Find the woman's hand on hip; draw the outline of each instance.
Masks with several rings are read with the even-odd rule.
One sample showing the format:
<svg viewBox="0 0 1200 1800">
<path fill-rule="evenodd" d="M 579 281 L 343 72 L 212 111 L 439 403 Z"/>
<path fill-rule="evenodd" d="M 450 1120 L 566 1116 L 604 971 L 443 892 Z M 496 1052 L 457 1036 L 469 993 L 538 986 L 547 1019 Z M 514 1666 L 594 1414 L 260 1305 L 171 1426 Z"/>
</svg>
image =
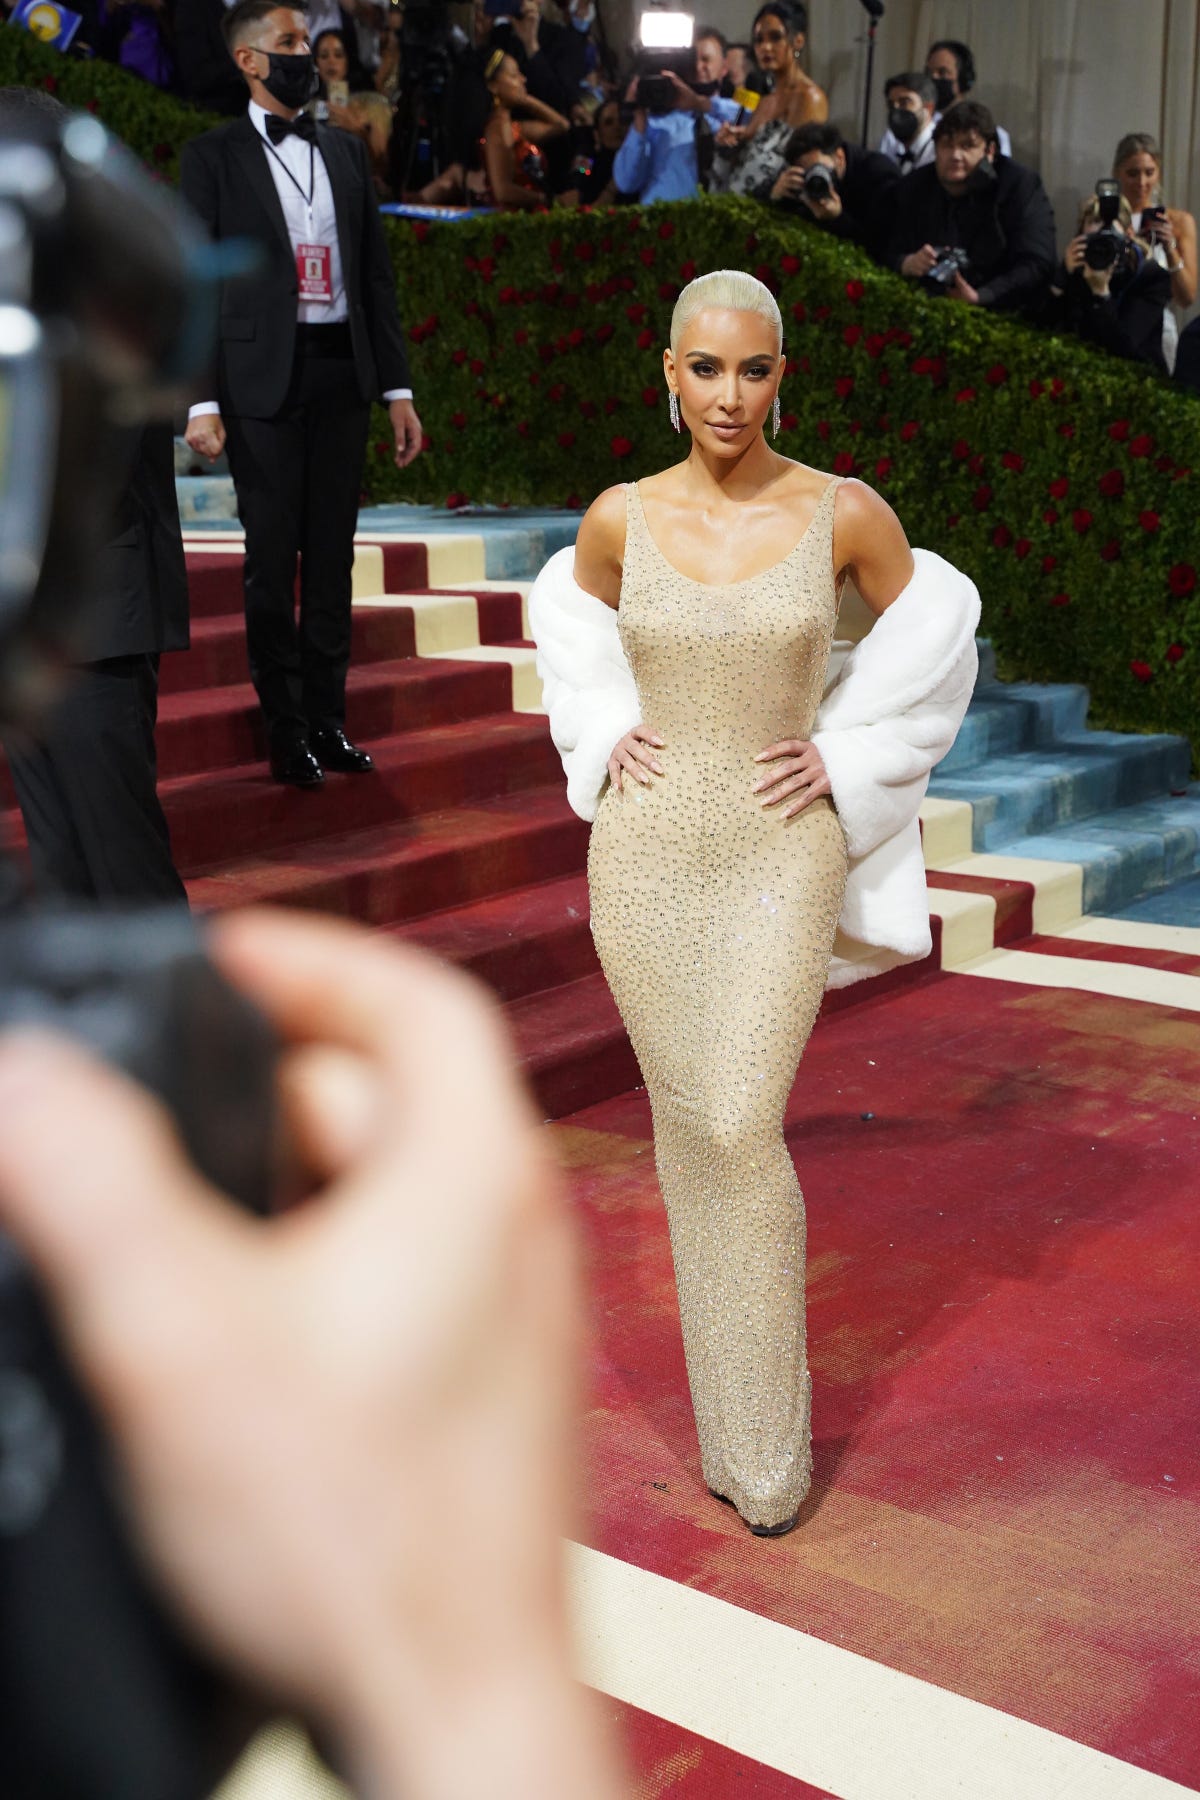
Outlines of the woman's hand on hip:
<svg viewBox="0 0 1200 1800">
<path fill-rule="evenodd" d="M 783 740 L 767 747 L 756 756 L 755 763 L 772 765 L 753 789 L 763 807 L 771 807 L 796 797 L 783 813 L 785 818 L 795 817 L 817 798 L 831 795 L 831 784 L 819 751 L 813 743 L 803 740 Z"/>
<path fill-rule="evenodd" d="M 623 791 L 622 774 L 627 773 L 643 785 L 650 785 L 652 774 L 662 775 L 664 770 L 653 755 L 653 748 L 663 747 L 664 741 L 653 728 L 639 723 L 621 738 L 615 746 L 609 758 L 607 766 L 610 782 L 619 792 Z"/>
</svg>

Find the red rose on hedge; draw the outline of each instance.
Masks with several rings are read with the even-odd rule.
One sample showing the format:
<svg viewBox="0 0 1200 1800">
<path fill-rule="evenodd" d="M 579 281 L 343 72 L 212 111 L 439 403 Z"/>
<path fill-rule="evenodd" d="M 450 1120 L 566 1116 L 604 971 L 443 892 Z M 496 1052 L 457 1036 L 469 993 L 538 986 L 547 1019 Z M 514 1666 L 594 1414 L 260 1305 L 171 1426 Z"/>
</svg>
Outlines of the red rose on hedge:
<svg viewBox="0 0 1200 1800">
<path fill-rule="evenodd" d="M 796 274 L 802 265 L 800 257 L 791 253 L 782 256 L 780 260 L 780 268 L 783 273 L 789 275 Z"/>
<path fill-rule="evenodd" d="M 1126 419 L 1120 419 L 1113 422 L 1108 428 L 1108 435 L 1113 441 L 1124 442 L 1128 437 L 1131 423 Z"/>
<path fill-rule="evenodd" d="M 971 454 L 970 444 L 964 438 L 958 438 L 952 446 L 951 453 L 956 460 L 963 461 L 967 460 Z"/>
<path fill-rule="evenodd" d="M 578 348 L 585 342 L 586 334 L 582 327 L 576 326 L 567 335 L 567 342 L 570 347 L 574 348 Z"/>
<path fill-rule="evenodd" d="M 469 504 L 469 497 L 464 493 L 453 491 L 446 496 L 445 505 L 450 510 L 456 509 Z"/>
<path fill-rule="evenodd" d="M 1060 516 L 1056 507 L 1047 507 L 1042 514 L 1043 522 L 1049 525 L 1055 525 L 1058 521 Z"/>
<path fill-rule="evenodd" d="M 566 395 L 566 386 L 562 383 L 554 383 L 547 391 L 547 396 L 552 403 L 559 404 Z"/>
<path fill-rule="evenodd" d="M 604 402 L 604 411 L 606 415 L 612 415 L 618 408 L 620 403 L 617 397 L 613 396 L 608 396 Z"/>
<path fill-rule="evenodd" d="M 1069 491 L 1070 483 L 1066 476 L 1053 479 L 1048 486 L 1048 492 L 1053 499 L 1062 499 L 1066 497 Z"/>
<path fill-rule="evenodd" d="M 467 415 L 461 411 L 457 411 L 451 415 L 451 421 L 452 427 L 458 430 L 464 430 L 468 422 Z"/>
<path fill-rule="evenodd" d="M 817 422 L 816 429 L 818 437 L 823 441 L 827 441 L 830 435 L 831 428 L 830 423 L 826 420 L 821 420 Z"/>
<path fill-rule="evenodd" d="M 1022 472 L 1025 465 L 1024 457 L 1018 452 L 1008 451 L 1002 454 L 1001 462 L 1004 467 L 1014 472 Z"/>
<path fill-rule="evenodd" d="M 695 261 L 689 258 L 680 265 L 679 274 L 680 280 L 684 283 L 688 283 L 696 277 L 697 265 Z"/>
<path fill-rule="evenodd" d="M 574 446 L 577 440 L 576 433 L 570 430 L 566 430 L 558 434 L 557 441 L 558 446 L 564 450 L 569 450 Z"/>
<path fill-rule="evenodd" d="M 1002 523 L 996 526 L 992 535 L 992 545 L 998 549 L 1006 549 L 1012 541 L 1012 533 L 1007 526 Z"/>
<path fill-rule="evenodd" d="M 655 333 L 651 328 L 647 327 L 642 330 L 638 335 L 636 341 L 639 349 L 644 351 L 652 347 L 655 340 Z"/>
<path fill-rule="evenodd" d="M 1058 592 L 1050 597 L 1049 604 L 1056 607 L 1064 607 L 1071 604 L 1070 596 L 1064 592 Z"/>
<path fill-rule="evenodd" d="M 843 342 L 850 348 L 854 348 L 860 340 L 863 334 L 863 327 L 858 324 L 851 324 L 843 329 Z"/>
<path fill-rule="evenodd" d="M 976 399 L 976 389 L 969 387 L 956 391 L 955 398 L 956 403 L 960 404 L 964 404 L 972 402 Z"/>
<path fill-rule="evenodd" d="M 1139 682 L 1148 683 L 1153 679 L 1154 671 L 1149 664 L 1141 660 L 1132 660 L 1129 665 L 1130 671 Z"/>
<path fill-rule="evenodd" d="M 995 364 L 988 369 L 985 378 L 989 385 L 994 386 L 1004 385 L 1009 379 L 1009 372 L 1003 364 Z"/>
<path fill-rule="evenodd" d="M 1044 384 L 1039 380 L 1035 378 L 1029 381 L 1028 388 L 1031 397 L 1036 398 L 1040 397 L 1045 391 Z"/>
<path fill-rule="evenodd" d="M 673 222 L 669 220 L 664 220 L 660 225 L 658 229 L 658 235 L 660 239 L 665 240 L 672 238 L 675 234 L 675 226 Z"/>
<path fill-rule="evenodd" d="M 1150 510 L 1144 510 L 1139 515 L 1139 523 L 1144 531 L 1148 533 L 1154 533 L 1159 530 L 1161 523 L 1161 517 L 1157 512 Z"/>
<path fill-rule="evenodd" d="M 1121 553 L 1121 543 L 1114 539 L 1108 541 L 1101 547 L 1100 554 L 1101 559 L 1110 563 L 1120 559 Z"/>
<path fill-rule="evenodd" d="M 1171 594 L 1176 598 L 1185 598 L 1195 590 L 1197 583 L 1196 570 L 1191 564 L 1177 563 L 1170 568 L 1168 575 L 1168 584 Z"/>
<path fill-rule="evenodd" d="M 634 323 L 640 323 L 646 316 L 649 310 L 647 305 L 643 303 L 630 303 L 625 309 L 627 318 Z"/>
<path fill-rule="evenodd" d="M 1022 537 L 1017 539 L 1013 546 L 1014 554 L 1018 560 L 1024 560 L 1028 555 L 1032 548 L 1032 542 L 1027 538 Z"/>
<path fill-rule="evenodd" d="M 838 451 L 833 460 L 833 469 L 835 474 L 841 476 L 850 476 L 854 471 L 856 466 L 854 456 L 849 451 Z"/>
<path fill-rule="evenodd" d="M 902 426 L 899 434 L 902 441 L 909 442 L 913 440 L 920 431 L 920 425 L 918 421 L 908 420 Z"/>
<path fill-rule="evenodd" d="M 893 466 L 891 457 L 884 456 L 879 459 L 875 466 L 875 474 L 878 479 L 883 480 L 890 474 Z"/>
<path fill-rule="evenodd" d="M 882 333 L 868 333 L 866 341 L 866 354 L 872 359 L 878 358 L 886 346 L 886 339 Z"/>
<path fill-rule="evenodd" d="M 799 323 L 803 323 L 807 318 L 807 309 L 806 305 L 802 300 L 798 300 L 792 306 L 791 311 L 793 319 Z"/>
<path fill-rule="evenodd" d="M 641 260 L 646 267 L 651 267 L 654 263 L 656 256 L 655 250 L 650 246 L 645 246 L 640 250 L 639 255 Z"/>
<path fill-rule="evenodd" d="M 798 423 L 797 415 L 790 412 L 782 413 L 780 423 L 781 429 L 786 430 L 795 429 Z"/>
<path fill-rule="evenodd" d="M 574 246 L 574 254 L 577 260 L 584 262 L 589 262 L 593 260 L 595 255 L 595 248 L 590 240 L 585 239 Z"/>
<path fill-rule="evenodd" d="M 1068 423 L 1064 423 L 1058 427 L 1058 434 L 1065 439 L 1069 439 L 1075 437 L 1075 426 Z"/>
<path fill-rule="evenodd" d="M 1047 573 L 1052 572 L 1057 565 L 1057 558 L 1050 554 L 1043 556 L 1041 567 L 1043 573 Z"/>
<path fill-rule="evenodd" d="M 1107 471 L 1098 481 L 1098 490 L 1104 498 L 1119 498 L 1125 491 L 1125 479 L 1121 470 L 1115 468 Z"/>
<path fill-rule="evenodd" d="M 992 488 L 986 484 L 981 484 L 973 493 L 971 502 L 974 510 L 981 512 L 987 510 L 992 498 Z"/>
<path fill-rule="evenodd" d="M 1177 643 L 1172 643 L 1165 652 L 1167 662 L 1174 664 L 1178 662 L 1184 656 L 1184 647 Z"/>
<path fill-rule="evenodd" d="M 580 400 L 579 407 L 581 415 L 586 419 L 594 419 L 598 413 L 598 409 L 595 403 L 588 399 Z"/>
<path fill-rule="evenodd" d="M 1154 438 L 1149 434 L 1142 433 L 1136 436 L 1129 442 L 1128 452 L 1132 458 L 1143 458 L 1149 455 L 1154 449 Z"/>
<path fill-rule="evenodd" d="M 845 294 L 852 304 L 857 304 L 863 297 L 865 293 L 865 284 L 859 279 L 848 280 L 845 286 Z"/>
<path fill-rule="evenodd" d="M 1087 532 L 1094 522 L 1092 513 L 1086 509 L 1080 508 L 1073 512 L 1071 518 L 1073 529 L 1081 535 Z"/>
<path fill-rule="evenodd" d="M 835 393 L 839 399 L 846 399 L 854 390 L 855 382 L 852 376 L 841 376 L 835 379 L 834 385 Z"/>
<path fill-rule="evenodd" d="M 615 329 L 611 322 L 606 322 L 597 327 L 593 335 L 595 340 L 599 344 L 603 344 L 609 341 L 613 335 Z"/>
<path fill-rule="evenodd" d="M 648 407 L 653 407 L 657 405 L 659 397 L 659 389 L 652 386 L 647 386 L 643 388 L 641 397 L 644 405 Z"/>
<path fill-rule="evenodd" d="M 614 436 L 609 443 L 612 455 L 619 458 L 627 456 L 633 451 L 632 441 L 623 436 Z"/>
</svg>

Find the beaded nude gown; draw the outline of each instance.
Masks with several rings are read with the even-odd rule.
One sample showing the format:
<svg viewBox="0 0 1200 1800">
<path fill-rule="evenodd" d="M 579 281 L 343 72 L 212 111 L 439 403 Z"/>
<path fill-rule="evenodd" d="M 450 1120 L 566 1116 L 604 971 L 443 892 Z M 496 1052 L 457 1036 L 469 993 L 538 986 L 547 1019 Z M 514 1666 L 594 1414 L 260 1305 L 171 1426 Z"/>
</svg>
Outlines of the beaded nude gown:
<svg viewBox="0 0 1200 1800">
<path fill-rule="evenodd" d="M 784 1108 L 824 991 L 846 874 L 846 842 L 832 803 L 822 797 L 790 821 L 750 791 L 766 770 L 754 755 L 775 740 L 809 735 L 824 685 L 839 597 L 831 563 L 836 480 L 831 480 L 804 535 L 783 560 L 751 579 L 719 587 L 686 578 L 667 562 L 649 534 L 636 482 L 627 486 L 627 531 L 618 622 L 647 723 L 663 737 L 662 776 L 605 792 L 592 829 L 588 862 L 593 934 L 601 962 L 639 1060 L 652 1105 L 657 1170 L 668 1216 L 689 1380 L 706 1484 L 756 1526 L 776 1526 L 796 1513 L 811 1482 L 810 1385 L 805 1355 L 805 1206 L 782 1128 Z"/>
</svg>

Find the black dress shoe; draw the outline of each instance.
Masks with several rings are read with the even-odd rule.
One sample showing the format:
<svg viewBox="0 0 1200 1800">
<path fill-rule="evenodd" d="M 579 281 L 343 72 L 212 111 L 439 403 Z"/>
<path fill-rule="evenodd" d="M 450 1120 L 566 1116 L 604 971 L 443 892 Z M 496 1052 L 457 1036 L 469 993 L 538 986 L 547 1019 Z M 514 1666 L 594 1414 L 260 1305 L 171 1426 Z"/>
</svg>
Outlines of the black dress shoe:
<svg viewBox="0 0 1200 1800">
<path fill-rule="evenodd" d="M 270 756 L 270 771 L 274 781 L 299 787 L 315 787 L 324 781 L 324 772 L 321 764 L 306 742 L 293 740 L 272 749 Z"/>
<path fill-rule="evenodd" d="M 311 728 L 309 735 L 310 747 L 324 769 L 331 771 L 357 773 L 373 771 L 374 765 L 371 755 L 353 744 L 342 729 L 337 727 Z"/>
</svg>

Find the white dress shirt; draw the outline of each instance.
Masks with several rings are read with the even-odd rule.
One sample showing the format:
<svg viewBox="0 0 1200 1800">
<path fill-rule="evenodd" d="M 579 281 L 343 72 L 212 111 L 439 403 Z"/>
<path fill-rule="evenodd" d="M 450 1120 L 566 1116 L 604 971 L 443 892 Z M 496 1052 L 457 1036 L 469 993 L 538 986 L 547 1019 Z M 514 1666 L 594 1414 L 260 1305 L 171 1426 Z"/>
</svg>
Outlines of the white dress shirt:
<svg viewBox="0 0 1200 1800">
<path fill-rule="evenodd" d="M 255 102 L 249 102 L 249 118 L 263 142 L 263 148 L 279 199 L 294 256 L 300 243 L 322 244 L 330 249 L 330 301 L 298 300 L 297 321 L 308 324 L 347 323 L 348 312 L 332 188 L 324 160 L 316 146 L 293 134 L 273 145 L 267 134 L 267 111 Z M 188 419 L 220 411 L 217 401 L 205 401 L 189 407 Z M 412 398 L 411 388 L 385 391 L 383 401 Z"/>
<path fill-rule="evenodd" d="M 890 129 L 886 129 L 879 143 L 879 151 L 900 167 L 902 174 L 934 162 L 935 149 L 933 139 L 935 120 L 931 119 L 922 131 L 906 146 Z"/>
</svg>

